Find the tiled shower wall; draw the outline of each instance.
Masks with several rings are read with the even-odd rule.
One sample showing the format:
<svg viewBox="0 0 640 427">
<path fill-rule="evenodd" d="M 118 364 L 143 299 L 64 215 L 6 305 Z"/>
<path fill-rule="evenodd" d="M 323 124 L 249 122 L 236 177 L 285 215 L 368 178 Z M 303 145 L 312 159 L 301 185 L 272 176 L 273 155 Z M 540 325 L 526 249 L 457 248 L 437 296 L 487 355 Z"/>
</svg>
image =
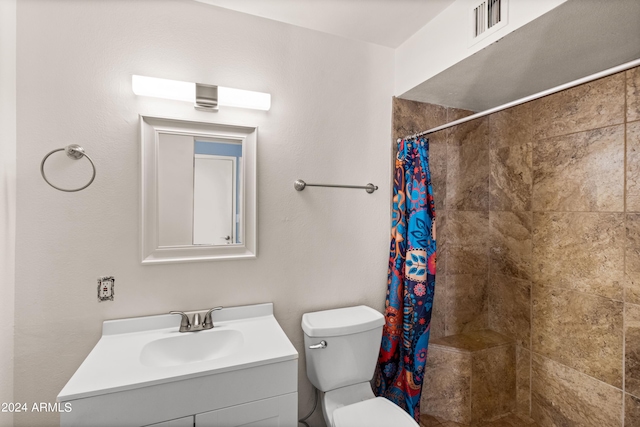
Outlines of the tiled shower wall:
<svg viewBox="0 0 640 427">
<path fill-rule="evenodd" d="M 431 337 L 440 337 L 482 329 L 491 329 L 516 341 L 517 373 L 517 411 L 531 415 L 541 426 L 640 426 L 640 69 L 636 68 L 430 135 L 430 164 L 436 201 L 438 249 L 437 279 Z M 394 139 L 442 124 L 471 113 L 455 109 L 394 99 Z"/>
</svg>

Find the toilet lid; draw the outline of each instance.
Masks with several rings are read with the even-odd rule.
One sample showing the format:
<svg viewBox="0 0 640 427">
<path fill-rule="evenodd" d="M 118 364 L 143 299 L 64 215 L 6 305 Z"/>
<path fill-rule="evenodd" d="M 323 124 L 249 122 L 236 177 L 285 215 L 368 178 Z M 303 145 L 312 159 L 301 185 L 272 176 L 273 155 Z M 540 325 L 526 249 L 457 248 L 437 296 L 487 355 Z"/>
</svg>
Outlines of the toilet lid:
<svg viewBox="0 0 640 427">
<path fill-rule="evenodd" d="M 341 407 L 337 409 L 333 412 L 333 427 L 339 427 L 420 427 L 411 416 L 395 404 L 383 397 L 377 397 L 357 403 Z"/>
</svg>

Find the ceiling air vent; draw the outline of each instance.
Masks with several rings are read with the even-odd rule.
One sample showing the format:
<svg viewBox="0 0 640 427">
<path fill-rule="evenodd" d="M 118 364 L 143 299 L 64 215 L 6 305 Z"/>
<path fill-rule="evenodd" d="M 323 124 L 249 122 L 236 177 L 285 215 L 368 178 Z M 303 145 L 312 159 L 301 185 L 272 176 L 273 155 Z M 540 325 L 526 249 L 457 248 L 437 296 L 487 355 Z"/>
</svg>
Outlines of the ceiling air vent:
<svg viewBox="0 0 640 427">
<path fill-rule="evenodd" d="M 480 3 L 476 3 L 471 10 L 472 37 L 470 45 L 472 45 L 505 26 L 507 22 L 507 4 L 508 0 L 485 0 Z"/>
<path fill-rule="evenodd" d="M 487 7 L 487 2 L 483 2 L 478 6 L 474 9 L 475 25 L 474 38 L 485 32 L 486 28 L 485 12 Z"/>
<path fill-rule="evenodd" d="M 487 3 L 487 14 L 488 28 L 491 28 L 495 25 L 501 22 L 501 6 L 502 0 L 489 0 Z"/>
</svg>

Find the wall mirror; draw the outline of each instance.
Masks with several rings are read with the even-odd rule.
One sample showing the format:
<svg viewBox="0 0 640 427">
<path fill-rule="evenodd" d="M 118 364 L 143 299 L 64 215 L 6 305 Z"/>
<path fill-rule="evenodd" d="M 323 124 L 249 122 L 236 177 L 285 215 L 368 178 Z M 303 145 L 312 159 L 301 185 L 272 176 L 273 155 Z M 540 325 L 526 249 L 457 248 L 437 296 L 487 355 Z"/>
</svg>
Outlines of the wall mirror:
<svg viewBox="0 0 640 427">
<path fill-rule="evenodd" d="M 142 204 L 141 208 L 142 264 L 256 258 L 256 157 L 257 127 L 230 125 L 141 116 L 141 164 Z"/>
</svg>

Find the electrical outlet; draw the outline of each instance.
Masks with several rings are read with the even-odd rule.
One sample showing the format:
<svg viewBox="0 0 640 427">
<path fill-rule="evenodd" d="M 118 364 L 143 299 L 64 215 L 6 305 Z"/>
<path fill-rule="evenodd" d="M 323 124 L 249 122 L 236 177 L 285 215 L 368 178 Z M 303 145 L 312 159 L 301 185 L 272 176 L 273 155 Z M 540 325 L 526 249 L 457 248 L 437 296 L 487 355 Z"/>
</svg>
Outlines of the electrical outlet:
<svg viewBox="0 0 640 427">
<path fill-rule="evenodd" d="M 99 302 L 106 301 L 114 301 L 114 288 L 115 278 L 112 276 L 103 276 L 97 278 L 98 284 L 97 288 L 98 300 Z"/>
</svg>

